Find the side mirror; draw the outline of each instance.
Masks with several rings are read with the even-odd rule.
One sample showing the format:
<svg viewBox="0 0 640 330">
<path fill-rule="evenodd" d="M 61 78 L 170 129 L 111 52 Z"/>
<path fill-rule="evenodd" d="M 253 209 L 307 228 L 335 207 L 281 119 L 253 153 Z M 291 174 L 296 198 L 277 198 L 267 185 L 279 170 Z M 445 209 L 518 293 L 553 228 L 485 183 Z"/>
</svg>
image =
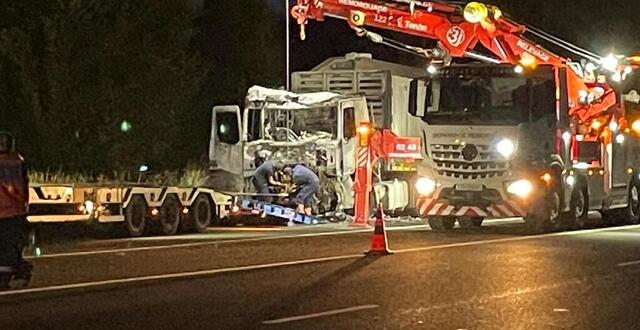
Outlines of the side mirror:
<svg viewBox="0 0 640 330">
<path fill-rule="evenodd" d="M 635 90 L 631 90 L 628 94 L 624 94 L 623 97 L 624 101 L 631 102 L 631 103 L 640 104 L 640 94 Z"/>
<path fill-rule="evenodd" d="M 419 93 L 420 82 L 425 80 L 413 79 L 410 84 L 409 95 L 409 113 L 414 116 L 422 116 L 425 112 L 424 110 L 428 108 L 432 105 L 432 84 L 431 80 L 425 81 L 425 90 L 424 109 L 418 109 L 420 102 L 418 101 Z"/>
</svg>

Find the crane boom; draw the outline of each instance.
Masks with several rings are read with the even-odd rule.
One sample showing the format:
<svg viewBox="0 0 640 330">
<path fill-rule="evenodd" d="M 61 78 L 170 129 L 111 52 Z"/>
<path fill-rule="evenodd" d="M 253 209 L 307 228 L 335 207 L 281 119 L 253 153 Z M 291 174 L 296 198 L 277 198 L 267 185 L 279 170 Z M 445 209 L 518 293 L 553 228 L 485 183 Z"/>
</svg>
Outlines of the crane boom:
<svg viewBox="0 0 640 330">
<path fill-rule="evenodd" d="M 606 82 L 597 82 L 594 74 L 585 71 L 580 64 L 555 54 L 524 37 L 527 27 L 508 18 L 496 7 L 473 2 L 468 4 L 463 9 L 460 5 L 438 2 L 402 0 L 379 1 L 375 0 L 298 0 L 291 13 L 301 28 L 301 36 L 304 40 L 304 32 L 309 20 L 324 21 L 326 16 L 346 20 L 352 28 L 362 36 L 365 26 L 398 32 L 437 41 L 438 47 L 446 57 L 484 59 L 490 62 L 519 65 L 525 68 L 534 68 L 538 65 L 549 65 L 559 68 L 565 68 L 567 73 L 567 91 L 570 102 L 569 115 L 583 123 L 599 118 L 606 122 L 624 117 L 619 113 L 617 95 Z M 604 63 L 603 58 L 597 58 L 585 52 L 580 53 L 586 59 L 599 65 Z M 493 57 L 481 55 L 476 50 L 481 44 Z M 579 48 L 564 42 L 566 49 L 574 51 Z M 620 122 L 619 126 L 624 126 L 625 122 Z"/>
</svg>

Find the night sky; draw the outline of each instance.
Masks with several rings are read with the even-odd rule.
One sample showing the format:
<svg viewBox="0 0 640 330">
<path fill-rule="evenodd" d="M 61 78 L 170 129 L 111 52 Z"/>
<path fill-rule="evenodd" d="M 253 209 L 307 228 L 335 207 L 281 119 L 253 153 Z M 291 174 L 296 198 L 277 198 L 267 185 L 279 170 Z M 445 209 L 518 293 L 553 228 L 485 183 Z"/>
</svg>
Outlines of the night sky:
<svg viewBox="0 0 640 330">
<path fill-rule="evenodd" d="M 142 161 L 156 168 L 182 168 L 187 162 L 206 163 L 210 130 L 211 107 L 221 104 L 242 104 L 248 88 L 255 84 L 276 88 L 285 85 L 285 0 L 163 0 L 108 2 L 99 0 L 65 1 L 22 0 L 5 2 L 0 11 L 0 129 L 16 132 L 21 147 L 34 168 L 84 170 L 136 169 Z M 640 35 L 638 27 L 639 0 L 517 0 L 493 0 L 496 5 L 520 22 L 530 24 L 602 55 L 610 53 L 633 54 L 640 51 Z M 356 36 L 345 21 L 327 18 L 323 23 L 311 21 L 307 29 L 307 41 L 300 41 L 295 21 L 291 28 L 291 71 L 310 70 L 328 58 L 352 52 L 371 53 L 374 58 L 409 65 L 424 65 L 422 58 L 385 47 Z M 384 31 L 376 31 L 383 35 L 415 46 L 432 47 L 435 41 Z M 119 129 L 125 120 L 133 126 L 131 134 Z"/>
<path fill-rule="evenodd" d="M 504 0 L 493 2 L 520 22 L 533 25 L 575 44 L 605 56 L 608 52 L 626 53 L 634 53 L 640 50 L 640 30 L 638 26 L 637 16 L 640 11 L 640 1 L 628 0 L 574 0 L 538 1 L 528 0 L 513 1 Z M 328 56 L 338 56 L 351 51 L 368 52 L 373 53 L 374 57 L 402 62 L 412 62 L 412 59 L 356 37 L 344 22 L 329 18 L 325 23 L 311 22 L 308 28 L 307 39 L 303 44 L 297 37 L 297 27 L 293 25 L 292 58 L 292 66 L 297 69 L 308 70 Z M 385 31 L 380 31 L 385 35 L 420 45 L 429 45 L 429 41 L 408 38 Z M 284 0 L 262 0 L 268 2 L 276 13 L 284 15 Z M 564 56 L 570 56 L 570 54 L 560 54 Z M 292 5 L 296 2 L 291 0 Z"/>
</svg>

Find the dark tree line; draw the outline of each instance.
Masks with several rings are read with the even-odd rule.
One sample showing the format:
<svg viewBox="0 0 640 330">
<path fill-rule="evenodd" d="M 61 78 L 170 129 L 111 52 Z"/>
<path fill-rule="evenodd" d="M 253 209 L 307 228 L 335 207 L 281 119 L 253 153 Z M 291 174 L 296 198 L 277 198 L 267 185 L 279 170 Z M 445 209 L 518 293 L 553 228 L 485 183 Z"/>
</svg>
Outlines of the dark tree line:
<svg viewBox="0 0 640 330">
<path fill-rule="evenodd" d="M 70 171 L 108 172 L 113 169 L 128 170 L 144 162 L 156 168 L 171 169 L 181 168 L 190 160 L 205 161 L 210 127 L 211 107 L 216 104 L 240 104 L 247 88 L 254 84 L 278 87 L 284 83 L 284 17 L 262 0 L 115 0 L 111 1 L 93 0 L 2 0 L 0 4 L 0 130 L 10 130 L 16 134 L 25 153 L 39 169 L 60 168 Z M 616 0 L 605 2 L 592 0 L 536 1 L 504 1 L 495 3 L 518 20 L 527 22 L 590 49 L 605 53 L 615 44 L 618 52 L 628 53 L 640 50 L 640 35 L 635 17 L 640 10 L 640 2 Z M 308 70 L 329 56 L 338 56 L 351 51 L 368 52 L 378 58 L 409 64 L 418 64 L 420 59 L 376 45 L 355 36 L 345 23 L 329 21 L 322 24 L 313 21 L 308 30 L 308 41 L 302 42 L 297 39 L 297 28 L 292 26 L 292 69 Z M 396 39 L 427 47 L 430 42 L 391 33 Z"/>
<path fill-rule="evenodd" d="M 0 129 L 15 132 L 22 149 L 36 168 L 61 168 L 68 171 L 107 172 L 112 169 L 130 169 L 144 162 L 158 168 L 181 168 L 187 161 L 199 159 L 207 150 L 211 106 L 216 103 L 236 103 L 242 100 L 242 92 L 252 83 L 278 84 L 282 77 L 282 55 L 268 49 L 278 47 L 279 36 L 273 31 L 277 24 L 265 4 L 254 0 L 210 1 L 201 6 L 195 1 L 172 1 L 140 0 L 136 1 L 58 0 L 47 1 L 23 0 L 19 1 L 3 1 L 0 7 Z"/>
</svg>

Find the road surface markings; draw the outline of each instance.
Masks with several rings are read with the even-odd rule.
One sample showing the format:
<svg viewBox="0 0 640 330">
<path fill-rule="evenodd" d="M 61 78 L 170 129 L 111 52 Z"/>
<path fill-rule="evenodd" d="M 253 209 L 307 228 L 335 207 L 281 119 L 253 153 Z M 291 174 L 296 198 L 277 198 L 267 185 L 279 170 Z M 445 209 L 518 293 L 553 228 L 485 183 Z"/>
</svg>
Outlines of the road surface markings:
<svg viewBox="0 0 640 330">
<path fill-rule="evenodd" d="M 136 277 L 64 285 L 36 288 L 5 292 L 0 292 L 0 296 L 56 291 L 71 289 L 97 287 L 109 285 L 133 283 L 156 280 L 177 279 L 237 272 L 275 268 L 288 266 L 312 264 L 351 259 L 355 259 L 364 258 L 363 254 L 352 254 L 346 255 L 321 258 L 307 259 L 273 263 L 243 266 L 190 272 L 176 273 Z M 468 242 L 447 244 L 425 247 L 394 250 L 393 253 L 408 253 L 450 248 L 485 245 L 497 243 L 502 243 L 537 239 L 551 237 L 577 235 L 595 232 L 609 231 L 634 228 L 640 228 L 640 225 L 631 225 L 612 228 L 606 228 L 591 230 L 582 230 L 564 233 L 557 233 L 487 240 L 481 240 Z M 502 298 L 499 296 L 495 296 L 491 298 Z"/>
<path fill-rule="evenodd" d="M 113 249 L 47 254 L 36 257 L 29 256 L 25 259 L 40 259 L 70 257 L 107 254 L 119 254 L 125 252 L 135 252 L 161 250 L 168 249 L 198 247 L 221 244 L 230 244 L 285 239 L 345 235 L 357 233 L 366 233 L 372 231 L 372 227 L 359 229 L 349 229 L 346 226 L 344 230 L 313 233 L 308 233 L 274 236 L 233 239 L 215 240 L 216 236 L 208 236 L 214 240 L 205 242 L 183 243 L 154 246 Z M 199 235 L 195 238 L 188 235 L 179 238 L 175 237 L 157 238 L 139 238 L 108 240 L 101 240 L 99 243 L 135 242 L 158 241 L 162 239 L 170 240 L 185 239 L 199 239 L 204 235 Z M 387 227 L 387 231 L 406 231 L 420 229 L 430 229 L 429 225 L 407 225 L 409 226 Z M 508 218 L 502 219 L 487 220 L 486 223 L 495 223 L 512 222 L 521 218 Z"/>
<path fill-rule="evenodd" d="M 323 317 L 354 312 L 365 310 L 376 309 L 380 307 L 377 305 L 360 305 L 362 306 L 357 306 L 346 308 L 327 311 L 297 316 L 283 318 L 271 320 L 263 321 L 262 324 L 279 324 L 304 320 Z"/>
<path fill-rule="evenodd" d="M 230 273 L 283 267 L 296 265 L 300 265 L 345 260 L 350 259 L 363 258 L 363 254 L 353 254 L 351 255 L 346 255 L 311 259 L 307 259 L 283 262 L 234 267 L 199 271 L 178 273 L 155 275 L 117 279 L 91 282 L 77 283 L 73 284 L 34 288 L 11 291 L 4 291 L 0 292 L 0 297 L 25 294 L 36 293 L 53 292 L 74 289 L 98 287 L 113 285 L 152 281 L 156 280 L 179 279 Z"/>
<path fill-rule="evenodd" d="M 617 264 L 617 267 L 626 267 L 631 266 L 638 265 L 640 264 L 640 260 L 635 260 L 637 261 L 632 261 L 620 263 Z"/>
<path fill-rule="evenodd" d="M 413 313 L 420 314 L 436 310 L 445 309 L 461 306 L 467 306 L 471 308 L 475 308 L 479 306 L 487 304 L 495 300 L 499 300 L 546 291 L 553 290 L 563 287 L 580 285 L 584 283 L 587 279 L 573 279 L 562 282 L 548 285 L 543 285 L 536 287 L 532 287 L 520 289 L 514 289 L 500 294 L 480 296 L 474 296 L 470 298 L 453 302 L 434 305 L 431 305 L 427 307 L 423 307 L 408 309 L 399 310 L 400 315 L 413 314 Z"/>
<path fill-rule="evenodd" d="M 556 233 L 552 233 L 537 235 L 531 235 L 494 239 L 474 241 L 454 243 L 448 244 L 431 246 L 411 248 L 397 250 L 393 250 L 394 253 L 406 253 L 417 252 L 441 249 L 450 248 L 470 246 L 519 241 L 564 236 L 572 236 L 609 231 L 614 231 L 624 229 L 629 229 L 640 228 L 640 225 L 631 225 L 629 226 L 624 226 L 608 228 L 590 229 L 572 231 Z"/>
<path fill-rule="evenodd" d="M 559 308 L 554 308 L 553 310 L 554 312 L 563 313 L 569 312 L 569 309 Z"/>
<path fill-rule="evenodd" d="M 332 236 L 371 232 L 374 229 L 370 228 L 345 230 L 338 231 L 311 233 L 298 234 L 275 236 L 259 237 L 239 239 L 218 240 L 214 240 L 206 242 L 188 243 L 143 247 L 115 249 L 88 251 L 62 253 L 43 255 L 36 257 L 26 257 L 26 259 L 41 259 L 67 257 L 108 254 L 114 254 L 126 252 L 131 252 L 148 251 L 170 249 L 180 248 L 199 247 L 212 245 L 225 244 L 242 243 L 262 241 L 283 239 L 304 238 L 313 237 Z M 414 226 L 407 226 L 387 228 L 388 231 L 401 231 L 430 228 L 426 225 L 416 225 Z"/>
</svg>

